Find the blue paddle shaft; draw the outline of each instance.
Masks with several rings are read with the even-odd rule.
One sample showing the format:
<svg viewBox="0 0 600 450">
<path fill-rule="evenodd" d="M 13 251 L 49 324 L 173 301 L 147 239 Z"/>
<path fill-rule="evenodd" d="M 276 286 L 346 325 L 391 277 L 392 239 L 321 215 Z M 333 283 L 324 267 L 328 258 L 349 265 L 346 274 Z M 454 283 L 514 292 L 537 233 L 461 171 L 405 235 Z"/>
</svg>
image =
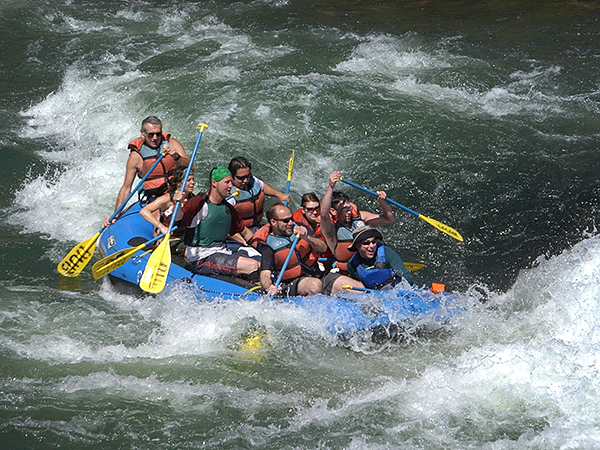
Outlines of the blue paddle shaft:
<svg viewBox="0 0 600 450">
<path fill-rule="evenodd" d="M 291 182 L 291 180 L 288 180 L 287 182 L 285 194 L 289 194 L 290 190 Z M 288 200 L 284 201 L 284 206 L 288 206 Z"/>
<path fill-rule="evenodd" d="M 348 184 L 356 188 L 377 197 L 379 195 L 375 192 L 345 179 L 345 178 L 340 177 L 340 180 L 347 184 Z M 420 214 L 403 205 L 402 205 L 395 201 L 388 198 L 384 199 L 389 203 L 394 205 L 404 210 L 409 213 L 414 215 L 418 217 L 421 215 Z"/>
<path fill-rule="evenodd" d="M 160 162 L 166 154 L 164 151 L 157 159 L 156 161 L 142 178 L 136 187 L 133 189 L 125 200 L 117 209 L 109 219 L 108 222 L 110 223 L 124 208 L 133 195 L 138 191 L 148 177 Z M 102 227 L 99 232 L 101 233 L 106 227 Z"/>
<path fill-rule="evenodd" d="M 203 131 L 206 125 L 200 124 L 201 129 L 198 136 L 194 149 L 190 158 L 190 161 L 186 170 L 184 179 L 180 191 L 184 193 L 188 178 L 191 172 L 192 166 L 196 156 L 203 133 Z M 171 235 L 170 234 L 175 223 L 181 202 L 177 201 L 173 211 L 172 218 L 170 222 L 167 234 Z"/>
<path fill-rule="evenodd" d="M 147 246 L 157 241 L 165 236 L 165 234 L 160 234 L 155 237 L 145 242 L 146 247 Z M 174 230 L 177 231 L 177 230 L 178 229 Z"/>
<path fill-rule="evenodd" d="M 275 284 L 277 288 L 280 284 L 284 273 L 287 268 L 289 262 L 294 251 L 298 241 L 299 241 L 299 236 L 295 235 L 294 241 L 293 241 L 288 254 L 281 269 Z"/>
</svg>

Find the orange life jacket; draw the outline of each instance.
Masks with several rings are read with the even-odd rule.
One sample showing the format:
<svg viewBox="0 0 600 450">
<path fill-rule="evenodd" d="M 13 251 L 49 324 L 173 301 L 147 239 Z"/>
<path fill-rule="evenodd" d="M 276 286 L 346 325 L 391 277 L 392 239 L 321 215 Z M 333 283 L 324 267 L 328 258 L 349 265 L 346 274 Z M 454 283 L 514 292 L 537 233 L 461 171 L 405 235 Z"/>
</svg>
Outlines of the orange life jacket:
<svg viewBox="0 0 600 450">
<path fill-rule="evenodd" d="M 248 185 L 249 189 L 245 189 L 241 190 L 237 188 L 231 190 L 232 195 L 236 190 L 239 191 L 239 195 L 235 199 L 235 208 L 246 227 L 250 228 L 259 226 L 263 216 L 265 198 L 264 191 L 256 179 L 253 176 L 249 181 Z"/>
<path fill-rule="evenodd" d="M 316 269 L 317 256 L 314 254 L 310 245 L 307 241 L 300 239 L 296 245 L 287 267 L 282 276 L 282 281 L 288 281 L 306 274 L 305 270 L 310 273 Z M 274 259 L 275 271 L 279 272 L 288 256 L 289 250 L 294 239 L 294 235 L 289 237 L 285 236 L 275 236 L 270 234 L 271 229 L 270 224 L 266 224 L 255 233 L 253 239 L 253 243 L 267 245 L 273 249 L 274 253 Z"/>
<path fill-rule="evenodd" d="M 314 230 L 306 218 L 302 209 L 303 208 L 298 208 L 293 214 L 293 218 L 295 222 L 305 225 L 306 227 L 314 232 L 315 236 L 326 242 L 326 240 L 321 231 L 320 220 L 320 216 L 317 217 L 317 225 Z M 327 251 L 318 255 L 319 258 L 324 258 L 331 259 L 333 256 L 329 248 Z"/>
<path fill-rule="evenodd" d="M 266 242 L 267 238 L 270 233 L 271 227 L 268 223 L 258 229 L 254 234 L 252 238 L 252 245 L 256 247 L 261 244 L 266 244 Z"/>
<path fill-rule="evenodd" d="M 178 165 L 171 155 L 166 155 L 143 183 L 143 189 L 148 193 L 154 196 L 159 196 L 168 190 L 169 185 L 173 183 L 173 174 Z M 168 145 L 170 134 L 162 132 L 163 139 L 158 149 L 153 149 L 147 146 L 143 137 L 139 137 L 131 141 L 128 145 L 129 151 L 136 151 L 142 157 L 143 163 L 142 170 L 139 176 L 142 177 L 146 175 L 152 166 L 163 151 L 164 146 Z"/>
<path fill-rule="evenodd" d="M 309 243 L 303 239 L 299 239 L 282 277 L 282 281 L 287 281 L 292 280 L 310 272 L 314 271 L 314 267 L 317 261 L 317 257 L 313 252 Z M 274 263 L 276 271 L 280 271 L 289 253 L 291 245 L 294 239 L 294 235 L 289 237 L 269 235 L 267 238 L 266 244 L 274 250 Z"/>
<path fill-rule="evenodd" d="M 360 226 L 364 225 L 364 221 L 359 216 L 353 217 L 352 222 L 351 229 L 336 223 L 336 230 L 337 244 L 335 248 L 334 256 L 337 261 L 335 267 L 339 269 L 341 274 L 348 274 L 347 267 L 348 262 L 356 252 L 353 252 L 347 249 L 352 243 L 353 239 L 352 232 Z"/>
</svg>

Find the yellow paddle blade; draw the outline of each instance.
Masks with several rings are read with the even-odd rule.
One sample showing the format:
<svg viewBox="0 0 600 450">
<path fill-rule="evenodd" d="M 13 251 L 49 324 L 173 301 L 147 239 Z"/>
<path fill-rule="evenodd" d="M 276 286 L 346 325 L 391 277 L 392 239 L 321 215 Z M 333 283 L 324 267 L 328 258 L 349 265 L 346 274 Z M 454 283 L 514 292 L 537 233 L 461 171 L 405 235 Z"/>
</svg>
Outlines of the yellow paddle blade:
<svg viewBox="0 0 600 450">
<path fill-rule="evenodd" d="M 293 168 L 294 160 L 295 149 L 293 149 L 292 152 L 292 154 L 289 160 L 288 173 L 288 175 L 287 180 L 290 181 L 292 177 Z"/>
<path fill-rule="evenodd" d="M 137 253 L 137 252 L 145 247 L 146 243 L 144 243 L 134 248 L 129 248 L 121 250 L 100 260 L 93 265 L 92 270 L 92 274 L 95 279 L 98 279 L 106 275 L 121 266 Z"/>
<path fill-rule="evenodd" d="M 420 263 L 411 263 L 405 262 L 404 264 L 405 268 L 409 271 L 417 271 L 425 267 L 425 265 Z"/>
<path fill-rule="evenodd" d="M 171 256 L 169 240 L 171 234 L 167 234 L 159 246 L 154 250 L 149 259 L 143 274 L 139 285 L 142 290 L 151 293 L 160 293 L 164 288 L 165 284 L 171 262 Z"/>
<path fill-rule="evenodd" d="M 253 351 L 260 350 L 264 345 L 264 333 L 260 330 L 256 329 L 251 331 L 250 331 L 244 336 L 239 344 L 239 350 L 244 351 Z"/>
<path fill-rule="evenodd" d="M 97 232 L 94 236 L 74 247 L 57 266 L 57 269 L 60 274 L 69 277 L 76 277 L 90 261 L 94 253 L 97 241 L 101 232 Z"/>
<path fill-rule="evenodd" d="M 462 242 L 463 240 L 462 236 L 454 229 L 440 222 L 420 214 L 418 217 L 441 231 Z"/>
</svg>

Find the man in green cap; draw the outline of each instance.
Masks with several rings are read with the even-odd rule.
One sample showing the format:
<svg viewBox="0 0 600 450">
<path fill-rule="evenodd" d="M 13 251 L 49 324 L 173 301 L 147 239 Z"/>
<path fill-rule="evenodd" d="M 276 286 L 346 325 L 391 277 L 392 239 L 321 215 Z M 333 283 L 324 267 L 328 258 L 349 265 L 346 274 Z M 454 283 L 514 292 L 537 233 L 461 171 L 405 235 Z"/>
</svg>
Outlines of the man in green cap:
<svg viewBox="0 0 600 450">
<path fill-rule="evenodd" d="M 251 280 L 258 280 L 258 271 L 260 264 L 257 260 L 250 258 L 244 250 L 232 252 L 225 244 L 227 237 L 239 233 L 247 240 L 252 239 L 252 232 L 246 227 L 234 208 L 225 200 L 229 195 L 233 185 L 231 172 L 227 168 L 220 166 L 213 169 L 210 174 L 210 187 L 208 193 L 197 196 L 189 200 L 183 205 L 181 219 L 176 223 L 181 227 L 186 227 L 184 238 L 186 246 L 186 258 L 192 267 L 192 271 L 201 275 L 244 275 Z"/>
</svg>

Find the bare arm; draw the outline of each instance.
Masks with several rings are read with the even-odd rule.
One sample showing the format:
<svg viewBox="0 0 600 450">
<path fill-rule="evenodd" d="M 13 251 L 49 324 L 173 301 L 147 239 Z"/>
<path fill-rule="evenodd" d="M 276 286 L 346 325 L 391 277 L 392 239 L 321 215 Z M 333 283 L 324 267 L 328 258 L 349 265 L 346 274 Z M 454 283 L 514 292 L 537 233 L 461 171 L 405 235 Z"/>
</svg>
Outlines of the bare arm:
<svg viewBox="0 0 600 450">
<path fill-rule="evenodd" d="M 180 166 L 187 167 L 190 162 L 190 157 L 186 153 L 181 143 L 176 139 L 171 137 L 169 140 L 169 145 L 165 147 L 166 152 L 172 156 L 177 153 L 179 156 L 174 158 Z"/>
<path fill-rule="evenodd" d="M 272 271 L 270 270 L 261 270 L 260 273 L 260 283 L 262 287 L 266 290 L 270 290 L 268 289 L 273 285 L 272 280 Z"/>
<path fill-rule="evenodd" d="M 382 212 L 379 214 L 372 213 L 367 211 L 360 211 L 361 218 L 366 224 L 371 225 L 386 225 L 390 224 L 394 222 L 394 216 L 389 203 L 385 200 L 386 196 L 385 191 L 377 191 L 378 196 L 377 200 L 381 208 Z"/>
<path fill-rule="evenodd" d="M 142 157 L 136 152 L 131 152 L 127 161 L 126 168 L 126 172 L 123 183 L 119 191 L 116 202 L 115 211 L 118 209 L 127 198 L 131 192 L 132 186 L 135 178 L 142 168 Z M 104 219 L 103 227 L 106 227 L 111 223 L 107 220 L 111 217 L 109 216 Z"/>
<path fill-rule="evenodd" d="M 282 291 L 281 286 L 276 286 L 272 282 L 271 275 L 272 277 L 272 272 L 269 270 L 262 270 L 260 273 L 260 283 L 263 288 L 267 291 L 268 295 L 272 296 Z"/>
<path fill-rule="evenodd" d="M 243 231 L 240 233 L 245 242 L 245 243 L 250 242 L 254 235 L 254 234 L 249 228 L 245 227 Z"/>
<path fill-rule="evenodd" d="M 160 214 L 162 211 L 167 209 L 171 202 L 170 195 L 167 193 L 162 196 L 154 201 L 148 204 L 140 210 L 140 214 L 144 219 L 150 223 L 163 234 L 165 234 L 168 232 L 168 228 L 160 222 Z"/>
<path fill-rule="evenodd" d="M 260 272 L 260 283 L 263 288 L 267 291 L 269 295 L 274 295 L 279 292 L 281 292 L 281 287 L 276 287 L 272 280 L 273 270 L 273 250 L 269 247 L 265 247 L 262 251 L 262 258 Z"/>
<path fill-rule="evenodd" d="M 314 253 L 324 253 L 327 249 L 327 244 L 321 239 L 316 237 L 309 234 L 307 228 L 303 226 L 296 226 L 294 232 L 302 239 L 306 240 L 309 244 Z"/>
<path fill-rule="evenodd" d="M 334 252 L 337 245 L 337 237 L 334 224 L 331 220 L 330 212 L 332 199 L 333 190 L 336 184 L 339 180 L 340 172 L 334 172 L 330 175 L 328 187 L 321 201 L 321 231 L 326 240 L 327 245 L 332 252 Z"/>
<path fill-rule="evenodd" d="M 268 184 L 268 183 L 264 182 L 264 191 L 265 195 L 276 197 L 278 198 L 281 203 L 285 202 L 285 201 L 289 202 L 291 198 L 289 194 L 286 194 L 279 191 Z"/>
</svg>

